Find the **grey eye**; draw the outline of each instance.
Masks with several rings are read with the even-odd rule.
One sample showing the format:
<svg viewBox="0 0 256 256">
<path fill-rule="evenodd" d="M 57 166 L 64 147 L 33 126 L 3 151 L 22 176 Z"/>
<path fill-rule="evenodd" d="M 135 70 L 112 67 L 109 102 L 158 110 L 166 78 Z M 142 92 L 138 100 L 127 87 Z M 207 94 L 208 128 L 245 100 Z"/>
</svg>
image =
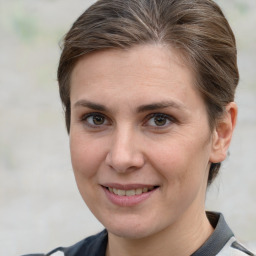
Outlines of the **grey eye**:
<svg viewBox="0 0 256 256">
<path fill-rule="evenodd" d="M 151 118 L 149 119 L 147 123 L 149 126 L 162 127 L 167 125 L 171 123 L 171 119 L 168 115 L 159 113 L 160 114 L 153 114 Z"/>
<path fill-rule="evenodd" d="M 103 115 L 97 114 L 92 114 L 88 116 L 84 119 L 91 125 L 98 126 L 102 125 L 106 123 L 106 119 Z"/>
<path fill-rule="evenodd" d="M 93 122 L 95 125 L 99 125 L 104 124 L 105 120 L 105 118 L 104 117 L 99 115 L 96 115 L 91 118 L 93 118 Z"/>
<path fill-rule="evenodd" d="M 154 123 L 158 126 L 164 126 L 167 122 L 168 121 L 166 117 L 161 115 L 157 115 L 159 116 L 155 116 L 154 119 Z"/>
</svg>

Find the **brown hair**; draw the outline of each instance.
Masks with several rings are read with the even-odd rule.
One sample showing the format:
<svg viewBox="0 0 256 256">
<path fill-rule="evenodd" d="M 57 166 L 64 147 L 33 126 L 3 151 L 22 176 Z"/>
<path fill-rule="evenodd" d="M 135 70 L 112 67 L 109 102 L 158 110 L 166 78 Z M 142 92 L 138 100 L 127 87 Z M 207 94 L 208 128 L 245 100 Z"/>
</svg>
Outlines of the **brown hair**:
<svg viewBox="0 0 256 256">
<path fill-rule="evenodd" d="M 239 75 L 237 65 L 237 57 L 235 37 L 227 21 L 218 5 L 211 0 L 99 0 L 84 12 L 75 22 L 63 40 L 63 50 L 59 61 L 58 74 L 59 90 L 65 113 L 66 125 L 68 132 L 70 128 L 70 79 L 73 68 L 81 56 L 93 51 L 110 48 L 119 48 L 123 49 L 142 44 L 158 43 L 172 46 L 179 49 L 188 64 L 194 71 L 196 79 L 196 85 L 205 101 L 208 113 L 210 129 L 213 129 L 218 118 L 223 114 L 226 105 L 234 100 L 235 90 L 239 80 Z M 209 171 L 208 184 L 212 182 L 219 170 L 221 163 L 212 163 Z"/>
</svg>

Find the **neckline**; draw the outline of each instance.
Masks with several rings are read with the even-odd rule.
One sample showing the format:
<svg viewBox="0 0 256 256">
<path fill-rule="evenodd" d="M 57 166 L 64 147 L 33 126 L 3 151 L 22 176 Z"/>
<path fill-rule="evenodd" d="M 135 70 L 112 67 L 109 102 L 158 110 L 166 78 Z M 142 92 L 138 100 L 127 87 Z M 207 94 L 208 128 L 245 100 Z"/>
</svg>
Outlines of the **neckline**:
<svg viewBox="0 0 256 256">
<path fill-rule="evenodd" d="M 234 234 L 233 233 L 227 224 L 225 220 L 223 215 L 221 213 L 211 212 L 206 212 L 207 217 L 214 229 L 214 231 L 212 234 L 207 240 L 198 250 L 194 252 L 191 256 L 216 256 Z"/>
<path fill-rule="evenodd" d="M 207 217 L 210 223 L 213 227 L 214 228 L 214 232 L 212 234 L 200 248 L 194 252 L 191 256 L 216 256 L 230 239 L 230 238 L 234 236 L 233 232 L 231 230 L 227 224 L 224 218 L 223 214 L 215 212 L 206 212 Z M 100 233 L 100 238 L 97 242 L 102 245 L 94 247 L 100 249 L 100 253 L 99 250 L 96 255 L 105 255 L 106 250 L 108 241 L 108 234 L 106 229 Z"/>
</svg>

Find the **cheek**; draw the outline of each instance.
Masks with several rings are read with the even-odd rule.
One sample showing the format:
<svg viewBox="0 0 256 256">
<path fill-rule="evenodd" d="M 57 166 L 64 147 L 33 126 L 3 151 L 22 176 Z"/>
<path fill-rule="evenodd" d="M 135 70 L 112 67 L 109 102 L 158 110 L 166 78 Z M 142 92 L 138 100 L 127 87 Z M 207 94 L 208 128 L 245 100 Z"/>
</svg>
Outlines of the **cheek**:
<svg viewBox="0 0 256 256">
<path fill-rule="evenodd" d="M 85 138 L 82 134 L 80 137 L 77 133 L 76 135 L 70 134 L 70 147 L 71 159 L 73 168 L 75 175 L 80 177 L 87 178 L 89 179 L 97 173 L 98 166 L 99 166 L 102 160 L 102 154 L 100 150 L 101 148 L 95 143 L 91 143 L 93 142 L 89 140 L 91 139 Z"/>
<path fill-rule="evenodd" d="M 207 166 L 208 158 L 206 153 L 207 149 L 202 146 L 196 145 L 193 147 L 180 143 L 175 146 L 169 147 L 170 146 L 156 148 L 159 152 L 152 160 L 155 167 L 162 178 L 163 182 L 163 194 L 165 195 L 163 203 L 167 209 L 171 209 L 179 215 L 196 200 L 201 203 L 197 205 L 202 205 L 204 201 L 205 189 L 207 182 Z"/>
<path fill-rule="evenodd" d="M 83 199 L 90 209 L 93 207 L 95 196 L 96 196 L 95 191 L 98 185 L 97 180 L 98 171 L 102 162 L 101 158 L 100 147 L 91 141 L 82 134 L 74 134 L 70 133 L 70 148 L 72 165 L 78 189 Z"/>
<path fill-rule="evenodd" d="M 166 182 L 180 186 L 183 184 L 187 186 L 191 186 L 196 183 L 201 182 L 207 172 L 207 168 L 209 160 L 209 155 L 210 153 L 208 143 L 207 145 L 202 141 L 197 141 L 186 138 L 186 142 L 180 141 L 171 141 L 167 144 L 163 144 L 158 146 L 150 147 L 148 148 L 153 148 L 155 150 L 151 154 L 150 160 L 152 164 L 164 178 Z"/>
</svg>

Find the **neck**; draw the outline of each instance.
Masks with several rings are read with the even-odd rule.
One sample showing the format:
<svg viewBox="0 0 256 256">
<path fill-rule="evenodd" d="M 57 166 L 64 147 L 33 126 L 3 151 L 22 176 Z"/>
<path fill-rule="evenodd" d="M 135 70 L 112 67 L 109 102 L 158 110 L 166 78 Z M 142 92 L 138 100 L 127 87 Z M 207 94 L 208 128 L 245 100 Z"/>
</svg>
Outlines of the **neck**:
<svg viewBox="0 0 256 256">
<path fill-rule="evenodd" d="M 179 256 L 190 255 L 198 249 L 209 237 L 213 231 L 212 227 L 208 220 L 204 211 L 200 211 L 202 212 L 194 215 L 190 213 L 189 216 L 183 216 L 174 224 L 163 230 L 158 233 L 151 236 L 139 239 L 129 239 L 121 237 L 116 236 L 109 232 L 109 241 L 106 256 L 116 256 L 120 255 L 125 256 L 144 256 L 158 255 Z"/>
</svg>

